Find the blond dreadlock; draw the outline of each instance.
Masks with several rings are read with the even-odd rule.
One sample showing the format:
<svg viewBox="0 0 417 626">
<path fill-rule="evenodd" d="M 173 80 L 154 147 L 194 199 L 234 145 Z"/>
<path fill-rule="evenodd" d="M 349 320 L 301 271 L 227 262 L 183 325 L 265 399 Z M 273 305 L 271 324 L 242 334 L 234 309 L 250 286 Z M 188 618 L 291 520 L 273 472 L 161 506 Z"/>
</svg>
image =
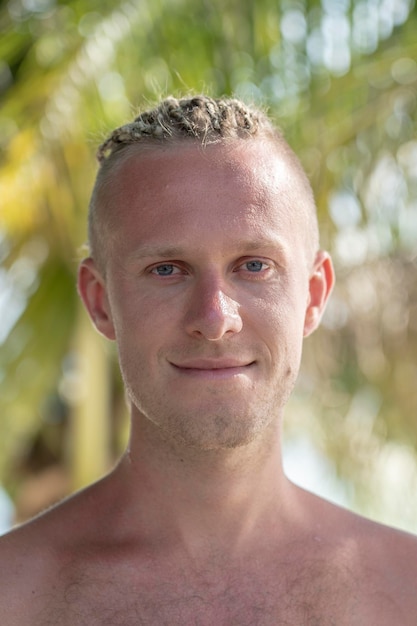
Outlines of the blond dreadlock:
<svg viewBox="0 0 417 626">
<path fill-rule="evenodd" d="M 272 125 L 269 119 L 262 112 L 248 106 L 236 99 L 213 99 L 202 95 L 187 99 L 178 99 L 170 97 L 162 101 L 157 108 L 140 114 L 134 121 L 115 129 L 99 148 L 97 155 L 98 160 L 101 164 L 108 158 L 128 145 L 147 142 L 179 141 L 186 138 L 200 140 L 202 144 L 214 143 L 226 138 L 233 139 L 249 137 L 255 135 L 261 130 L 266 133 L 274 134 L 276 130 Z"/>
</svg>

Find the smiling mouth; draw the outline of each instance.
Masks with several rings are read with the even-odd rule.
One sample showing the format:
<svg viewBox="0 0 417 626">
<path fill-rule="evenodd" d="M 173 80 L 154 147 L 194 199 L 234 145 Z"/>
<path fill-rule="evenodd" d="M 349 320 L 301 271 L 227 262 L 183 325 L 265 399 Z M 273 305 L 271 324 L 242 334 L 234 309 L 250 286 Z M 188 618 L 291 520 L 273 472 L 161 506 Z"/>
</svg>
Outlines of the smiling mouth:
<svg viewBox="0 0 417 626">
<path fill-rule="evenodd" d="M 205 361 L 197 360 L 194 362 L 188 362 L 184 364 L 179 364 L 171 363 L 172 366 L 180 373 L 186 376 L 210 379 L 224 379 L 233 377 L 242 374 L 247 374 L 249 369 L 255 365 L 255 361 L 245 363 L 241 363 L 234 361 Z"/>
</svg>

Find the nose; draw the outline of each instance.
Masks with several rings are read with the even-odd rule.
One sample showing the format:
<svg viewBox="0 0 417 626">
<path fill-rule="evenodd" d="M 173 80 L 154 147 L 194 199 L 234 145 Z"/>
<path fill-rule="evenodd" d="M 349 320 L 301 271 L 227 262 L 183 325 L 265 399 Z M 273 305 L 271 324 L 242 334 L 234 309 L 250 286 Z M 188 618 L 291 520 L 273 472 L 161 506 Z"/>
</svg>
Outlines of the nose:
<svg viewBox="0 0 417 626">
<path fill-rule="evenodd" d="M 226 294 L 223 286 L 217 280 L 207 280 L 195 285 L 191 297 L 186 317 L 186 329 L 188 333 L 196 337 L 201 337 L 211 341 L 217 341 L 226 336 L 230 336 L 241 331 L 242 327 L 242 320 L 240 315 L 238 302 Z"/>
</svg>

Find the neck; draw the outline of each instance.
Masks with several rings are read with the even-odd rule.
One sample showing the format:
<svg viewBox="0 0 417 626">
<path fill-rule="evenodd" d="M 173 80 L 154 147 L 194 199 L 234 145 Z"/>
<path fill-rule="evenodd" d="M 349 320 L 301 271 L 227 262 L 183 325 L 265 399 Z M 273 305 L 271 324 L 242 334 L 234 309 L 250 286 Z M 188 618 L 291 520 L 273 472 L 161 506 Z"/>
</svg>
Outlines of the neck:
<svg viewBox="0 0 417 626">
<path fill-rule="evenodd" d="M 281 461 L 281 447 L 279 423 L 276 419 L 260 437 L 246 445 L 232 449 L 199 450 L 167 441 L 149 421 L 139 415 L 133 415 L 130 445 L 118 469 L 121 491 L 137 512 L 130 510 L 130 519 L 151 523 L 151 528 L 160 536 L 169 537 L 171 542 L 183 544 L 188 552 L 199 553 L 205 550 L 204 544 L 208 542 L 231 551 L 239 551 L 243 545 L 247 545 L 263 536 L 270 536 L 271 527 L 281 527 L 283 534 L 294 525 L 295 509 L 294 488 L 284 476 Z"/>
</svg>

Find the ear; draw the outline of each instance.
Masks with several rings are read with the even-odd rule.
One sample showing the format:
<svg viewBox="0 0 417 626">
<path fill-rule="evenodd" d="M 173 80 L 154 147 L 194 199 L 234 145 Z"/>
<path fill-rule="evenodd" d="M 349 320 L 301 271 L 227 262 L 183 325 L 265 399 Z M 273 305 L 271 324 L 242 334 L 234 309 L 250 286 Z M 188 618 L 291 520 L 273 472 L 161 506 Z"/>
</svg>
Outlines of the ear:
<svg viewBox="0 0 417 626">
<path fill-rule="evenodd" d="M 92 258 L 87 258 L 81 262 L 78 273 L 78 292 L 96 329 L 103 335 L 110 340 L 115 340 L 115 332 L 111 312 L 107 295 L 105 281 Z"/>
<path fill-rule="evenodd" d="M 306 311 L 304 326 L 304 337 L 308 336 L 318 327 L 334 284 L 335 277 L 332 263 L 330 255 L 324 251 L 319 251 L 316 256 L 313 272 L 309 280 L 309 296 L 308 305 Z"/>
</svg>

